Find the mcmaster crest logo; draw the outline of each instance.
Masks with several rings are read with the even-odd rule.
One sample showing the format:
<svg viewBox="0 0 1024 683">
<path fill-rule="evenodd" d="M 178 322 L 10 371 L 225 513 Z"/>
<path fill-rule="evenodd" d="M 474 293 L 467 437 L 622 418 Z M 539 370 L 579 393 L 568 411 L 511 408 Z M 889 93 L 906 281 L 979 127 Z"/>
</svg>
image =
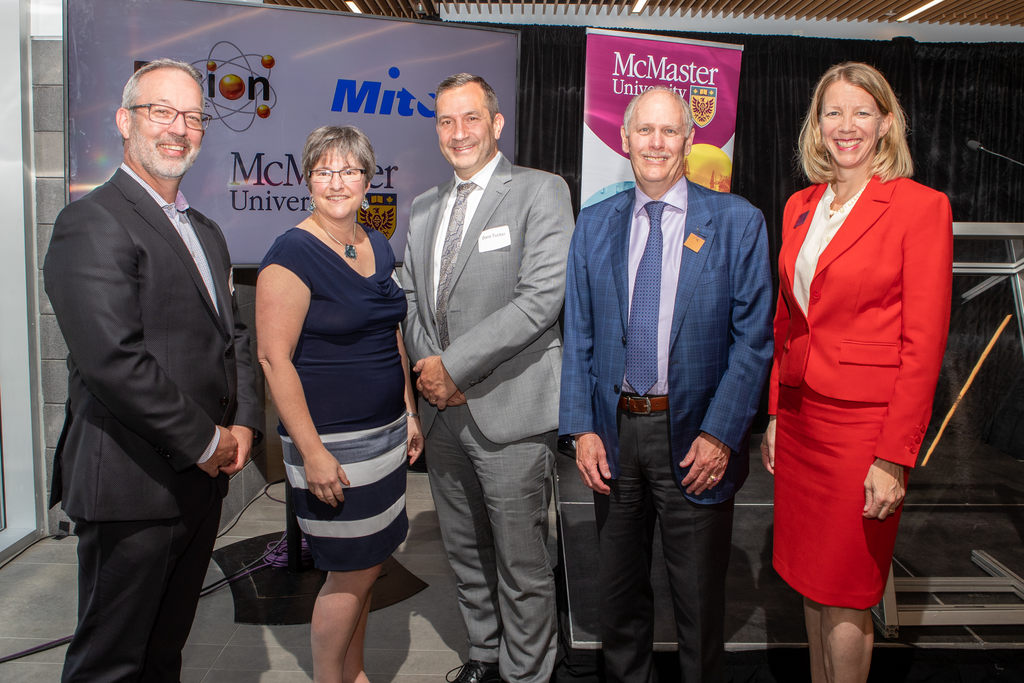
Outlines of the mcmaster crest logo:
<svg viewBox="0 0 1024 683">
<path fill-rule="evenodd" d="M 394 234 L 397 224 L 397 194 L 367 193 L 365 196 L 370 206 L 365 210 L 360 209 L 358 213 L 358 222 L 379 232 L 389 239 Z"/>
<path fill-rule="evenodd" d="M 694 122 L 698 126 L 702 128 L 710 124 L 714 117 L 716 112 L 717 88 L 701 86 L 691 86 L 690 91 L 690 107 Z"/>
</svg>

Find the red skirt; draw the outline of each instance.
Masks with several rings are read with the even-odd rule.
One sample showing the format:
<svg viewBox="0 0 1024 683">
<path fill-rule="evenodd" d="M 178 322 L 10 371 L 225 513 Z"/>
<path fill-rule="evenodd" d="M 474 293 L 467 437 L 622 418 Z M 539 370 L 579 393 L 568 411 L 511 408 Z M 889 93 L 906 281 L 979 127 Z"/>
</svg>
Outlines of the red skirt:
<svg viewBox="0 0 1024 683">
<path fill-rule="evenodd" d="M 824 397 L 803 384 L 800 388 L 780 387 L 776 428 L 773 566 L 786 582 L 805 597 L 824 605 L 866 610 L 879 602 L 884 592 L 903 506 L 883 521 L 863 518 L 865 478 L 874 459 L 874 450 L 888 404 L 850 402 Z"/>
</svg>

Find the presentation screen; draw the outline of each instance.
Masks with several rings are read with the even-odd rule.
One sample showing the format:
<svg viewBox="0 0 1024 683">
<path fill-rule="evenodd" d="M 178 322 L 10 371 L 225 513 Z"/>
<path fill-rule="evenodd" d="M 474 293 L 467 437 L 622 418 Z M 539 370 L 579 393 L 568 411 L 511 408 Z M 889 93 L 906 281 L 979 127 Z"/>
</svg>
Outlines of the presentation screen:
<svg viewBox="0 0 1024 683">
<path fill-rule="evenodd" d="M 403 260 L 410 204 L 417 195 L 448 179 L 453 172 L 439 151 L 435 128 L 433 91 L 442 79 L 463 71 L 483 76 L 494 87 L 506 122 L 498 148 L 514 162 L 518 32 L 258 5 L 176 0 L 67 0 L 67 124 L 71 200 L 77 199 L 109 179 L 123 160 L 123 147 L 115 122 L 124 84 L 140 64 L 166 56 L 190 63 L 202 72 L 206 112 L 213 116 L 195 165 L 187 174 L 180 189 L 193 207 L 218 222 L 225 233 L 235 265 L 258 264 L 276 237 L 308 216 L 308 191 L 301 172 L 301 154 L 307 134 L 323 125 L 355 125 L 368 136 L 378 157 L 367 196 L 370 206 L 358 219 L 388 236 L 399 263 Z"/>
</svg>

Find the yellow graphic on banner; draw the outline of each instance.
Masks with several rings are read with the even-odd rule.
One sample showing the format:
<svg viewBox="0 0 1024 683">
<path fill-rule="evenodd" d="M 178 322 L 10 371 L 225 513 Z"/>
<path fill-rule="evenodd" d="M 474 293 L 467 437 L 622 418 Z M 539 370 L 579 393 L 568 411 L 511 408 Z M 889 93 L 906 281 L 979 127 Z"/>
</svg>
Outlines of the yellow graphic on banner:
<svg viewBox="0 0 1024 683">
<path fill-rule="evenodd" d="M 684 174 L 690 181 L 716 191 L 728 193 L 731 189 L 732 162 L 726 153 L 714 145 L 702 144 L 692 144 L 691 153 L 684 159 Z"/>
<path fill-rule="evenodd" d="M 691 111 L 694 121 L 697 126 L 702 128 L 710 124 L 714 117 L 716 112 L 717 88 L 712 87 L 694 86 L 690 90 L 690 105 Z"/>
<path fill-rule="evenodd" d="M 360 209 L 358 213 L 358 222 L 379 232 L 389 239 L 395 232 L 397 224 L 397 194 L 366 193 L 366 198 L 369 204 L 367 210 Z"/>
</svg>

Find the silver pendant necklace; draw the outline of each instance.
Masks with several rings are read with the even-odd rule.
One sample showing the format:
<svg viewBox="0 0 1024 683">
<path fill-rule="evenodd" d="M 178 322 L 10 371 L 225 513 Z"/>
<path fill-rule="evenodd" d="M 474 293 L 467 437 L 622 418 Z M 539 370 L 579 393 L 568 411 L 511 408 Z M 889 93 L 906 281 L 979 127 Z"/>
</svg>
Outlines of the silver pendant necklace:
<svg viewBox="0 0 1024 683">
<path fill-rule="evenodd" d="M 314 212 L 313 217 L 318 225 L 330 238 L 344 249 L 344 256 L 354 261 L 357 257 L 357 252 L 354 244 L 347 244 L 338 239 L 328 230 L 324 226 L 320 221 Z"/>
</svg>

